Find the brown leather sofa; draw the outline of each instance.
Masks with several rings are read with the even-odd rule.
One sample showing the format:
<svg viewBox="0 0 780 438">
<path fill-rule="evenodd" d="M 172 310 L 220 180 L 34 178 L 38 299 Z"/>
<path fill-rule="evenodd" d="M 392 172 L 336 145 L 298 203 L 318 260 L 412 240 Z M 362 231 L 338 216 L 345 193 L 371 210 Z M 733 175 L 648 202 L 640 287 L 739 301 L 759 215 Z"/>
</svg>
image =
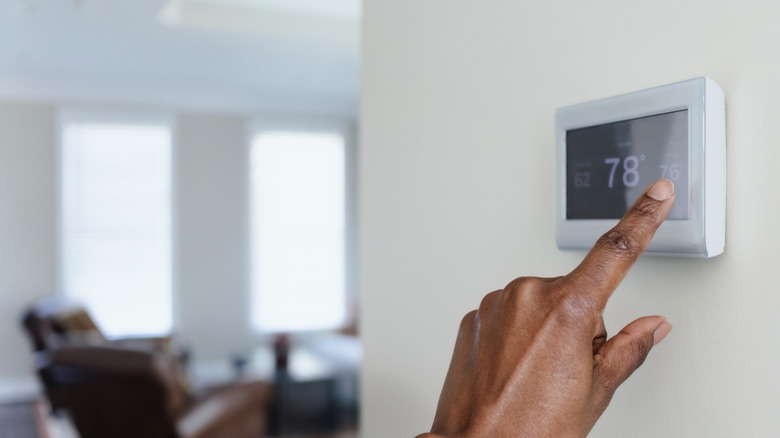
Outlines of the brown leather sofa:
<svg viewBox="0 0 780 438">
<path fill-rule="evenodd" d="M 176 376 L 176 362 L 171 356 L 158 353 L 97 346 L 65 346 L 53 351 L 46 362 L 40 364 L 39 374 L 55 388 L 82 438 L 257 438 L 265 435 L 266 426 L 266 413 L 271 397 L 272 387 L 264 382 L 248 382 L 222 387 L 193 400 L 181 386 Z"/>
</svg>

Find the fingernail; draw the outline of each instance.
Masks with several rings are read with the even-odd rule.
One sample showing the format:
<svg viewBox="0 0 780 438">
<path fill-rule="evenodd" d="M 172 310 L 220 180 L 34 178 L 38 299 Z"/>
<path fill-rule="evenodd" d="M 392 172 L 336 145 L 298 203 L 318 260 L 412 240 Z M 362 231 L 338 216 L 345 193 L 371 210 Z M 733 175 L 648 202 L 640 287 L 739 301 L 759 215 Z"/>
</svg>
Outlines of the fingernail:
<svg viewBox="0 0 780 438">
<path fill-rule="evenodd" d="M 670 198 L 674 192 L 674 186 L 673 182 L 667 179 L 660 179 L 656 182 L 655 182 L 646 195 L 658 201 L 663 201 Z"/>
<path fill-rule="evenodd" d="M 672 324 L 668 319 L 664 318 L 663 320 L 655 330 L 653 334 L 653 344 L 654 346 L 661 342 L 668 334 L 672 328 Z"/>
</svg>

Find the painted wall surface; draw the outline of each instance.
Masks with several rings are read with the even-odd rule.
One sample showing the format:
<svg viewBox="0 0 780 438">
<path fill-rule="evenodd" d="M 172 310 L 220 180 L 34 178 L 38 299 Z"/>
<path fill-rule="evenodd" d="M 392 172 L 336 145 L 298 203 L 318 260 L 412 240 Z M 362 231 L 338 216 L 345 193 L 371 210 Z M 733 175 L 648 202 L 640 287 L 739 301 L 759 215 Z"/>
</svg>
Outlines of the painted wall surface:
<svg viewBox="0 0 780 438">
<path fill-rule="evenodd" d="M 365 3 L 360 212 L 361 228 L 362 325 L 366 351 L 363 378 L 363 432 L 373 438 L 407 436 L 429 429 L 461 316 L 476 307 L 483 295 L 522 275 L 558 275 L 570 271 L 584 253 L 558 251 L 554 238 L 554 108 L 704 75 L 721 84 L 727 99 L 728 197 L 726 252 L 716 259 L 642 258 L 620 287 L 605 312 L 610 334 L 642 314 L 668 315 L 676 328 L 620 390 L 592 433 L 593 437 L 773 437 L 780 431 L 780 341 L 777 246 L 780 242 L 777 126 L 780 115 L 780 25 L 780 4 L 773 0 L 738 2 L 697 0 L 550 2 L 432 0 Z"/>
<path fill-rule="evenodd" d="M 0 379 L 11 378 L 30 373 L 30 346 L 20 326 L 22 309 L 31 301 L 55 290 L 55 202 L 54 169 L 55 113 L 51 107 L 39 104 L 27 104 L 0 102 Z"/>
<path fill-rule="evenodd" d="M 247 199 L 248 201 L 248 153 L 246 120 L 241 117 L 204 114 L 184 114 L 179 118 L 177 139 L 179 144 L 176 163 L 178 187 L 177 222 L 177 270 L 178 274 L 176 315 L 178 331 L 184 334 L 199 358 L 222 360 L 251 348 L 249 318 L 249 285 L 247 256 L 249 252 Z"/>
</svg>

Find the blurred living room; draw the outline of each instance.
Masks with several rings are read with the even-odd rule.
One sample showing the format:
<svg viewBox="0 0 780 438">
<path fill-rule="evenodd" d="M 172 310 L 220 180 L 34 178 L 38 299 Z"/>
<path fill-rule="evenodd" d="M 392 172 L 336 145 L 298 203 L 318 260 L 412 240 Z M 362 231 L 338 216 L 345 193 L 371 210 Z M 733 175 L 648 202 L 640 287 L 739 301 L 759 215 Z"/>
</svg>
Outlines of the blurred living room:
<svg viewBox="0 0 780 438">
<path fill-rule="evenodd" d="M 359 372 L 361 359 L 356 260 L 356 167 L 360 69 L 361 0 L 0 0 L 0 352 L 0 438 L 210 438 L 266 436 L 343 438 L 359 436 Z"/>
</svg>

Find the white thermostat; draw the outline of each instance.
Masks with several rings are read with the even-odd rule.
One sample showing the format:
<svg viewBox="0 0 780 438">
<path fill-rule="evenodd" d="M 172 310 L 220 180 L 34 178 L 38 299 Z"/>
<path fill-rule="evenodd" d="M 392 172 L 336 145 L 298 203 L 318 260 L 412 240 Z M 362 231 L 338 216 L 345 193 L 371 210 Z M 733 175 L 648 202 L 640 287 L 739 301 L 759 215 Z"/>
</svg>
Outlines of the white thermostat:
<svg viewBox="0 0 780 438">
<path fill-rule="evenodd" d="M 556 111 L 557 182 L 556 237 L 560 249 L 590 249 L 601 235 L 613 227 L 646 188 L 660 177 L 669 179 L 675 183 L 676 200 L 667 219 L 660 227 L 647 250 L 650 254 L 695 257 L 712 257 L 723 253 L 725 238 L 726 176 L 725 123 L 724 95 L 720 87 L 709 78 L 703 77 L 663 86 L 561 108 Z"/>
</svg>

